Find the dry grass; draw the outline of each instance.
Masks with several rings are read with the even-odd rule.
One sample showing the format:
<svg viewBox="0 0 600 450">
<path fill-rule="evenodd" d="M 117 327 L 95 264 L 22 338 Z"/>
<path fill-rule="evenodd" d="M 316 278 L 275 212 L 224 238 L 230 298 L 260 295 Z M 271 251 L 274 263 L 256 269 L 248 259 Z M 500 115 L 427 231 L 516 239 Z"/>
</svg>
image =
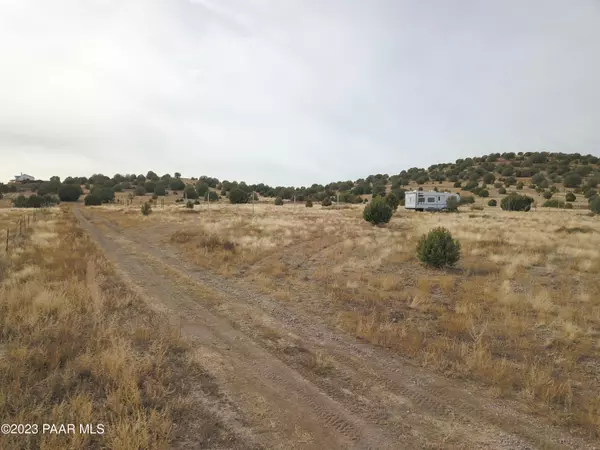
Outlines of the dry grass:
<svg viewBox="0 0 600 450">
<path fill-rule="evenodd" d="M 226 273 L 238 273 L 245 268 L 245 277 L 283 302 L 297 304 L 311 314 L 328 314 L 331 323 L 365 340 L 409 356 L 422 365 L 449 376 L 477 380 L 495 395 L 523 400 L 523 407 L 547 416 L 561 425 L 577 426 L 595 436 L 600 435 L 600 301 L 600 221 L 579 211 L 540 210 L 528 213 L 505 212 L 497 208 L 455 214 L 415 213 L 399 210 L 386 228 L 371 227 L 361 219 L 361 206 L 339 209 L 257 205 L 219 205 L 194 215 L 181 214 L 182 208 L 164 208 L 148 219 L 125 208 L 105 207 L 98 212 L 120 225 L 144 232 L 150 240 L 160 239 L 179 248 L 190 261 Z M 462 244 L 462 260 L 454 270 L 434 271 L 422 268 L 414 254 L 418 236 L 437 226 L 447 227 Z M 233 244 L 234 251 L 203 244 L 205 237 Z"/>
<path fill-rule="evenodd" d="M 104 435 L 68 434 L 0 435 L 0 448 L 5 449 L 39 448 L 54 449 L 108 448 L 117 449 L 168 448 L 179 439 L 192 437 L 203 449 L 209 442 L 218 443 L 224 433 L 210 413 L 185 400 L 192 391 L 217 395 L 211 377 L 188 356 L 187 344 L 178 337 L 179 333 L 123 285 L 86 235 L 77 227 L 66 211 L 55 210 L 35 224 L 29 239 L 9 255 L 9 264 L 0 281 L 0 423 L 54 424 L 88 424 L 104 424 Z"/>
</svg>

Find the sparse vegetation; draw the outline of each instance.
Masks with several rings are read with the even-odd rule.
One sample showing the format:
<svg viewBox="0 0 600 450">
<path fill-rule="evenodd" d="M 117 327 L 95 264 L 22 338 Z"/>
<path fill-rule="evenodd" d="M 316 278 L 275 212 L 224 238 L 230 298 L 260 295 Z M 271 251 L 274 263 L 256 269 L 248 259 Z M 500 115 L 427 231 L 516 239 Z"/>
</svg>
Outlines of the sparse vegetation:
<svg viewBox="0 0 600 450">
<path fill-rule="evenodd" d="M 283 201 L 281 197 L 276 197 L 274 201 L 274 204 L 277 206 L 281 206 L 283 205 Z"/>
<path fill-rule="evenodd" d="M 148 239 L 153 240 L 170 233 L 193 233 L 192 238 L 172 241 L 191 263 L 225 275 L 271 255 L 270 259 L 257 265 L 248 278 L 275 297 L 288 300 L 313 299 L 332 311 L 331 320 L 354 336 L 414 359 L 415 363 L 448 376 L 471 379 L 489 387 L 493 395 L 524 400 L 529 408 L 559 423 L 596 433 L 600 418 L 595 412 L 595 382 L 585 364 L 576 361 L 594 357 L 594 336 L 585 331 L 600 326 L 594 313 L 595 303 L 591 300 L 600 294 L 595 277 L 600 257 L 595 249 L 600 233 L 597 218 L 566 211 L 542 208 L 534 214 L 483 212 L 455 215 L 398 213 L 400 220 L 385 229 L 365 228 L 357 219 L 361 210 L 354 206 L 325 213 L 307 208 L 274 217 L 270 203 L 255 206 L 261 212 L 252 216 L 252 210 L 220 204 L 211 209 L 211 219 L 199 221 L 192 215 L 175 214 L 176 208 L 155 211 L 160 227 L 149 231 L 141 220 L 138 227 L 133 216 L 114 208 L 96 211 L 136 232 L 150 233 Z M 460 269 L 417 275 L 414 244 L 425 230 L 443 225 L 461 244 Z M 344 229 L 344 245 L 334 245 L 292 271 L 283 260 L 304 261 L 316 248 L 289 244 L 318 241 L 330 229 Z M 594 231 L 587 233 L 557 233 L 556 228 L 590 227 Z M 225 249 L 218 240 L 229 240 L 235 251 Z M 553 353 L 547 352 L 545 341 L 553 338 Z M 546 318 L 544 328 L 538 325 L 540 318 Z"/>
<path fill-rule="evenodd" d="M 102 204 L 98 193 L 108 188 L 123 204 L 85 210 L 86 214 L 107 218 L 141 236 L 179 249 L 187 260 L 225 276 L 232 273 L 262 287 L 274 298 L 302 309 L 323 303 L 322 311 L 334 325 L 363 340 L 416 360 L 415 364 L 448 376 L 479 382 L 494 396 L 513 398 L 551 422 L 600 436 L 600 399 L 597 394 L 595 329 L 600 327 L 597 311 L 600 229 L 594 213 L 600 214 L 600 201 L 597 193 L 598 159 L 590 156 L 524 152 L 490 155 L 400 172 L 301 188 L 222 181 L 200 177 L 194 187 L 198 197 L 227 195 L 231 203 L 246 203 L 254 191 L 261 193 L 261 202 L 250 208 L 211 203 L 210 214 L 183 209 L 168 193 L 168 206 L 153 211 L 151 225 L 137 212 L 142 199 L 126 199 L 131 192 L 119 195 L 119 190 L 153 187 L 154 199 L 160 185 L 184 179 L 157 174 L 105 177 L 99 173 L 87 179 L 69 177 L 63 185 L 88 185 L 92 190 L 84 204 Z M 58 393 L 55 399 L 38 402 L 39 410 L 23 409 L 34 417 L 65 416 L 73 403 L 69 392 L 83 393 L 97 412 L 108 402 L 98 385 L 75 378 L 80 362 L 91 374 L 89 379 L 109 387 L 117 400 L 119 391 L 139 395 L 140 401 L 128 403 L 129 413 L 119 416 L 140 441 L 127 441 L 120 448 L 169 448 L 170 424 L 178 420 L 179 409 L 166 407 L 177 402 L 176 396 L 151 397 L 156 393 L 187 385 L 176 381 L 186 371 L 159 372 L 151 363 L 159 359 L 158 353 L 147 354 L 113 319 L 130 320 L 129 305 L 112 310 L 102 302 L 99 316 L 85 309 L 90 302 L 85 285 L 65 284 L 55 277 L 51 295 L 78 290 L 72 297 L 82 311 L 90 312 L 101 327 L 107 327 L 125 346 L 99 338 L 107 328 L 82 332 L 78 326 L 68 331 L 69 340 L 55 340 L 47 321 L 56 314 L 71 319 L 79 312 L 52 309 L 48 315 L 34 316 L 45 339 L 16 341 L 29 359 L 18 359 L 18 347 L 7 361 L 4 343 L 0 341 L 0 376 L 30 373 L 29 379 Z M 400 186 L 417 187 L 422 190 L 448 191 L 463 186 L 493 207 L 500 201 L 504 212 L 480 207 L 484 202 L 458 189 L 462 204 L 472 204 L 470 214 L 408 214 L 403 209 L 386 229 L 367 227 L 359 220 L 361 196 L 376 194 L 362 214 L 379 203 L 388 208 L 390 218 L 401 201 Z M 1 191 L 38 192 L 30 197 L 7 195 L 25 206 L 40 204 L 46 193 L 60 193 L 60 179 L 55 178 L 32 188 L 0 186 Z M 308 350 L 297 365 L 306 367 L 319 377 L 335 377 L 334 360 Z M 118 351 L 136 372 L 122 377 L 133 385 L 105 376 L 106 353 Z M 63 277 L 83 274 L 74 264 L 36 247 L 34 265 L 45 273 L 50 264 L 64 264 Z M 162 432 L 148 435 L 148 411 L 138 407 L 150 397 Z M 413 246 L 423 231 L 438 226 L 419 240 L 418 260 L 433 269 L 460 264 L 459 268 L 440 271 L 419 268 Z M 272 204 L 295 199 L 309 208 L 284 209 L 274 215 Z M 8 278 L 19 278 L 26 261 L 15 251 L 15 265 Z M 326 207 L 338 196 L 343 205 L 328 211 L 310 208 L 315 200 Z M 20 405 L 18 396 L 0 396 L 0 409 Z M 122 287 L 102 293 L 115 305 L 126 291 Z M 61 358 L 32 360 L 36 345 L 47 353 Z M 17 303 L 9 302 L 10 312 L 0 311 L 0 325 L 6 326 Z M 68 355 L 73 335 L 87 350 Z M 167 354 L 165 363 L 170 368 L 185 352 Z M 535 202 L 544 206 L 533 214 L 510 213 L 529 209 Z M 48 276 L 27 278 L 43 289 Z M 93 357 L 95 365 L 87 367 L 79 359 L 82 354 Z M 91 445 L 119 448 L 111 441 L 91 441 Z M 101 280 L 103 290 L 111 273 L 103 268 Z M 38 300 L 25 300 L 26 307 L 37 311 Z M 508 194 L 505 186 L 516 186 L 519 194 Z M 163 339 L 157 334 L 153 345 L 159 349 Z M 30 370 L 41 360 L 44 371 Z M 345 230 L 338 242 L 334 230 Z M 18 394 L 27 397 L 33 393 L 25 389 Z M 14 379 L 0 378 L 11 386 Z M 60 218 L 60 227 L 71 227 Z M 36 440 L 28 448 L 41 447 Z M 533 197 L 519 195 L 523 189 Z M 57 375 L 44 378 L 42 372 Z M 392 194 L 399 203 L 390 203 Z M 171 242 L 161 240 L 170 234 Z"/>
</svg>

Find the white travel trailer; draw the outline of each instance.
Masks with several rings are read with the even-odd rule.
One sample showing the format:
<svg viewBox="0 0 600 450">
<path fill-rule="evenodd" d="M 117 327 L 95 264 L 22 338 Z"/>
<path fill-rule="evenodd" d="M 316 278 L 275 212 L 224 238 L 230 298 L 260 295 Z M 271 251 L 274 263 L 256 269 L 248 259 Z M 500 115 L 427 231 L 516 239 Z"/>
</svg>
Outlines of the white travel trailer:
<svg viewBox="0 0 600 450">
<path fill-rule="evenodd" d="M 430 210 L 437 211 L 446 209 L 446 205 L 448 198 L 455 197 L 458 202 L 460 202 L 460 196 L 456 194 L 444 192 L 428 191 L 410 191 L 405 193 L 405 208 L 419 211 Z"/>
</svg>

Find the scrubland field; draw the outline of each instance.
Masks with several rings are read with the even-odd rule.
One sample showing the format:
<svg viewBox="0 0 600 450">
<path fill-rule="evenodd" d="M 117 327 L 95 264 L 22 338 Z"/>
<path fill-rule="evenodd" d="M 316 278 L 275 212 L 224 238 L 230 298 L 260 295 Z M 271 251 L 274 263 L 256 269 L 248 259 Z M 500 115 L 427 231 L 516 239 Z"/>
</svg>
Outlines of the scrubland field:
<svg viewBox="0 0 600 450">
<path fill-rule="evenodd" d="M 516 399 L 525 410 L 551 417 L 556 424 L 579 428 L 596 437 L 600 432 L 600 281 L 600 222 L 583 211 L 540 210 L 528 213 L 510 212 L 489 208 L 483 212 L 466 210 L 456 214 L 410 212 L 400 209 L 386 227 L 373 227 L 362 220 L 360 205 L 336 208 L 260 205 L 204 205 L 193 210 L 177 207 L 156 208 L 150 217 L 143 217 L 136 208 L 102 207 L 93 211 L 121 228 L 144 234 L 159 245 L 176 247 L 195 266 L 250 281 L 283 303 L 297 304 L 308 314 L 325 316 L 332 326 L 413 360 L 420 365 L 446 376 L 474 380 L 494 396 Z M 462 245 L 462 259 L 454 269 L 432 270 L 422 267 L 414 253 L 419 236 L 440 224 L 450 230 Z"/>
<path fill-rule="evenodd" d="M 39 211 L 22 237 L 12 242 L 8 254 L 0 247 L 0 420 L 10 423 L 103 423 L 105 435 L 1 435 L 0 448 L 278 448 L 594 448 L 600 433 L 600 220 L 584 210 L 539 209 L 528 212 L 509 212 L 487 206 L 482 211 L 463 206 L 458 213 L 416 213 L 399 208 L 388 225 L 376 228 L 362 219 L 362 205 L 323 206 L 203 203 L 192 209 L 167 201 L 144 217 L 138 205 L 111 204 L 102 206 L 64 205 Z M 436 270 L 424 267 L 415 256 L 418 237 L 438 226 L 446 227 L 461 244 L 461 259 L 455 267 Z M 0 227 L 13 226 L 24 210 L 0 209 Z"/>
<path fill-rule="evenodd" d="M 12 242 L 8 255 L 3 246 L 0 250 L 0 422 L 4 424 L 37 424 L 39 431 L 26 435 L 0 435 L 0 449 L 44 448 L 57 450 L 91 448 L 132 449 L 165 448 L 191 439 L 200 444 L 211 442 L 236 449 L 237 443 L 220 424 L 211 411 L 193 397 L 197 391 L 209 400 L 220 395 L 211 377 L 190 356 L 188 345 L 180 337 L 179 329 L 172 326 L 165 317 L 151 310 L 139 295 L 124 285 L 102 254 L 68 211 L 55 208 L 36 213 L 37 217 L 22 239 Z M 104 426 L 104 434 L 41 434 L 43 424 L 66 424 L 90 424 L 98 431 L 98 425 Z M 0 227 L 14 226 L 16 218 L 23 216 L 23 211 L 0 209 Z"/>
</svg>

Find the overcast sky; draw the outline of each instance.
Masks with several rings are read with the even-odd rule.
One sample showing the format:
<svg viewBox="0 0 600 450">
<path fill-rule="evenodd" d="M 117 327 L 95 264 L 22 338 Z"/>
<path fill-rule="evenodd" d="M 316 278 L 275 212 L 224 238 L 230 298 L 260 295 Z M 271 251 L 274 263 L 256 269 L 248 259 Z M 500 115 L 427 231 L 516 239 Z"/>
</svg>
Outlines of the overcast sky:
<svg viewBox="0 0 600 450">
<path fill-rule="evenodd" d="M 494 152 L 548 150 L 600 155 L 600 0 L 452 0 L 0 0 L 0 182 L 22 172 L 38 177 L 125 173 L 166 172 L 291 186 L 359 178 L 374 173 L 394 174 L 404 169 Z"/>
</svg>

